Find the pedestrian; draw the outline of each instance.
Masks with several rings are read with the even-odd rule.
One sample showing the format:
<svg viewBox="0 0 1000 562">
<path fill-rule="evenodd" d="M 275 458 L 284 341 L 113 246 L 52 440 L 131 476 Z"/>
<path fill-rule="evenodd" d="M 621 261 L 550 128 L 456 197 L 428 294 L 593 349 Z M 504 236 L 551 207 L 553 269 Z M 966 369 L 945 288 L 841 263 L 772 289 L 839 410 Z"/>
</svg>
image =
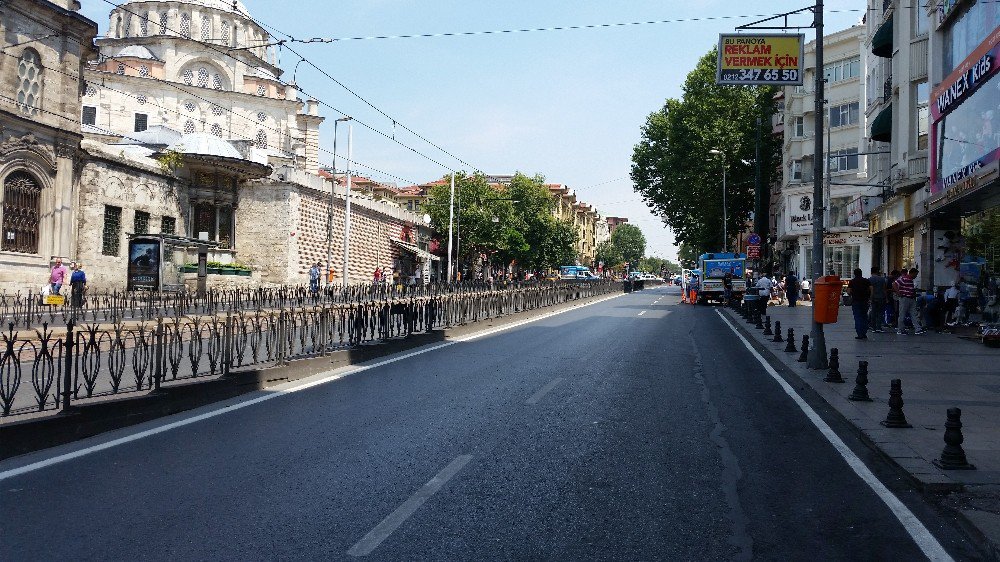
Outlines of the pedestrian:
<svg viewBox="0 0 1000 562">
<path fill-rule="evenodd" d="M 724 298 L 727 305 L 731 303 L 732 297 L 733 277 L 732 268 L 724 274 L 723 278 Z"/>
<path fill-rule="evenodd" d="M 887 288 L 887 293 L 888 297 L 886 305 L 886 324 L 891 327 L 896 324 L 898 313 L 898 295 L 895 290 L 895 283 L 901 273 L 897 270 L 892 270 L 889 274 L 887 278 L 888 283 Z"/>
<path fill-rule="evenodd" d="M 925 333 L 926 329 L 922 326 L 920 317 L 916 307 L 916 290 L 914 286 L 914 279 L 919 271 L 915 267 L 901 274 L 894 284 L 894 289 L 898 299 L 899 304 L 899 308 L 897 320 L 897 334 L 902 335 L 906 335 L 905 322 L 908 317 L 911 319 L 917 335 Z"/>
<path fill-rule="evenodd" d="M 86 285 L 87 281 L 85 272 L 82 263 L 76 262 L 73 267 L 73 271 L 70 278 L 71 296 L 71 306 L 74 311 L 78 311 L 83 308 L 84 297 L 86 290 Z"/>
<path fill-rule="evenodd" d="M 874 333 L 882 333 L 886 303 L 888 295 L 888 281 L 880 272 L 877 266 L 871 268 L 871 276 L 868 280 L 871 286 L 871 312 L 870 319 L 871 331 Z"/>
<path fill-rule="evenodd" d="M 373 284 L 377 285 L 380 284 L 382 275 L 382 270 L 380 267 L 376 266 L 376 267 L 373 274 Z"/>
<path fill-rule="evenodd" d="M 811 281 L 807 278 L 803 278 L 800 283 L 800 289 L 802 300 L 807 302 L 811 300 L 811 293 L 810 295 L 811 287 Z"/>
<path fill-rule="evenodd" d="M 854 321 L 856 334 L 855 339 L 867 339 L 869 305 L 872 295 L 872 285 L 870 281 L 863 276 L 863 272 L 859 267 L 853 270 L 853 277 L 848 284 L 848 289 L 852 302 L 852 310 Z"/>
<path fill-rule="evenodd" d="M 766 314 L 766 308 L 770 300 L 772 288 L 772 280 L 766 275 L 762 275 L 757 281 L 755 285 L 758 291 L 758 299 L 762 314 Z"/>
<path fill-rule="evenodd" d="M 68 271 L 63 265 L 62 259 L 57 257 L 53 266 L 50 272 L 50 277 L 49 281 L 51 289 L 51 294 L 59 295 L 62 287 L 66 280 L 68 275 Z"/>
<path fill-rule="evenodd" d="M 785 292 L 789 307 L 795 307 L 799 296 L 799 281 L 792 270 L 785 276 Z"/>
<path fill-rule="evenodd" d="M 960 281 L 956 280 L 953 285 L 948 288 L 944 293 L 946 317 L 945 319 L 945 323 L 951 325 L 956 324 L 955 314 L 959 304 L 961 291 L 960 288 Z"/>
<path fill-rule="evenodd" d="M 319 286 L 321 273 L 321 264 L 317 261 L 312 267 L 309 271 L 310 292 L 314 295 L 318 294 L 319 290 Z"/>
</svg>

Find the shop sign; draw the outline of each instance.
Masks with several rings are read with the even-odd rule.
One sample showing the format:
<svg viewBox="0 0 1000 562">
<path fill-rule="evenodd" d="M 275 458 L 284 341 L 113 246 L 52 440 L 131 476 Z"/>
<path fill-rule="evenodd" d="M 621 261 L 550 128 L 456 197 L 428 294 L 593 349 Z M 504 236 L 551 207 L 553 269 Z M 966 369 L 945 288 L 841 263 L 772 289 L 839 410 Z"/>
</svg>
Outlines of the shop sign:
<svg viewBox="0 0 1000 562">
<path fill-rule="evenodd" d="M 721 34 L 719 40 L 716 84 L 734 85 L 803 85 L 804 34 Z"/>
<path fill-rule="evenodd" d="M 789 219 L 789 226 L 788 230 L 808 230 L 812 225 L 813 214 L 812 203 L 812 199 L 809 195 L 793 196 L 788 197 L 786 204 L 786 212 Z"/>
<path fill-rule="evenodd" d="M 866 214 L 864 208 L 864 197 L 858 196 L 847 205 L 847 221 L 850 226 L 858 226 L 863 224 L 866 220 Z"/>
<path fill-rule="evenodd" d="M 939 3 L 937 7 L 937 13 L 938 19 L 937 26 L 941 27 L 949 20 L 951 16 L 957 13 L 958 9 L 966 3 L 966 0 L 939 0 Z M 923 7 L 918 8 L 923 10 Z"/>
<path fill-rule="evenodd" d="M 945 114 L 954 106 L 960 103 L 977 88 L 991 77 L 997 67 L 992 53 L 986 53 L 966 69 L 962 69 L 957 77 L 952 75 L 944 88 L 939 88 L 935 96 L 935 109 L 938 116 Z"/>
<path fill-rule="evenodd" d="M 857 233 L 832 233 L 824 236 L 823 243 L 826 246 L 860 245 L 865 242 L 865 237 L 867 236 Z"/>
<path fill-rule="evenodd" d="M 909 220 L 909 197 L 905 197 L 877 211 L 871 215 L 871 222 L 869 232 L 873 234 L 882 231 Z"/>
</svg>

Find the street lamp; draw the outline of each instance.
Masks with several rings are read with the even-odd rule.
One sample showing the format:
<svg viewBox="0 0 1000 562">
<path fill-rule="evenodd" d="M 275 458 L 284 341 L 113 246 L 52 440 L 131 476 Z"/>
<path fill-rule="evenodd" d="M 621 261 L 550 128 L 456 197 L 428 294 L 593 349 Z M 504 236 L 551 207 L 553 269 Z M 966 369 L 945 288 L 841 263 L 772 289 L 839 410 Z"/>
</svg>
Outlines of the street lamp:
<svg viewBox="0 0 1000 562">
<path fill-rule="evenodd" d="M 724 235 L 723 250 L 724 254 L 728 251 L 727 218 L 727 211 L 726 166 L 726 156 L 723 151 L 716 149 L 711 149 L 708 153 L 721 156 L 723 164 L 722 168 L 723 176 L 723 188 L 722 192 L 723 196 L 723 231 Z"/>
<path fill-rule="evenodd" d="M 347 169 L 347 182 L 345 196 L 345 219 L 343 243 L 343 255 L 342 278 L 345 288 L 348 283 L 349 253 L 351 216 L 352 167 L 353 161 L 352 145 L 353 133 L 353 123 L 349 123 L 348 142 Z M 351 121 L 352 117 L 345 117 L 344 121 Z"/>
<path fill-rule="evenodd" d="M 339 122 L 352 120 L 352 117 L 344 117 L 334 121 L 334 127 L 333 162 L 332 161 L 333 177 L 331 187 L 328 218 L 327 233 L 326 272 L 326 284 L 329 285 L 329 272 L 331 271 L 332 251 L 332 234 L 333 212 L 335 201 L 336 171 L 336 161 L 337 127 Z"/>
</svg>

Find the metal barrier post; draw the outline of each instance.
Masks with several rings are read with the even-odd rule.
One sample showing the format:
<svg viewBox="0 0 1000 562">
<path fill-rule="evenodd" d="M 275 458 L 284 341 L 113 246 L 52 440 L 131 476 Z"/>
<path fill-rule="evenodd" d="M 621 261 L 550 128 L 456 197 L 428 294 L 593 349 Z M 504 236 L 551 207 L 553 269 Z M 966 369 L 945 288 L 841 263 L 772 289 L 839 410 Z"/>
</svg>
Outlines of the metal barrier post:
<svg viewBox="0 0 1000 562">
<path fill-rule="evenodd" d="M 65 359 L 63 379 L 63 396 L 62 413 L 71 413 L 70 398 L 72 383 L 72 377 L 74 342 L 75 338 L 74 331 L 74 323 L 71 319 L 67 326 L 65 345 Z"/>
</svg>

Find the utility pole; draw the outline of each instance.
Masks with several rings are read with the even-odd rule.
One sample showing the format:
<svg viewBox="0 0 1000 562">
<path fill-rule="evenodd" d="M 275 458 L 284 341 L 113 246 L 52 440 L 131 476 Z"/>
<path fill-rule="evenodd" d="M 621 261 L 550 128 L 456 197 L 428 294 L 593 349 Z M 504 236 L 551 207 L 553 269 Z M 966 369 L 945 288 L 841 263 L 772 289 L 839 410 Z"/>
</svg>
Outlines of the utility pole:
<svg viewBox="0 0 1000 562">
<path fill-rule="evenodd" d="M 453 239 L 454 204 L 455 200 L 455 185 L 454 172 L 452 172 L 450 180 L 450 195 L 449 212 L 448 235 L 448 240 L 447 251 L 448 255 L 447 264 L 447 278 L 449 283 L 454 280 L 453 261 L 452 255 Z"/>
<path fill-rule="evenodd" d="M 343 249 L 343 256 L 342 279 L 346 288 L 348 282 L 349 261 L 350 243 L 351 211 L 352 172 L 353 166 L 352 140 L 353 136 L 353 123 L 349 124 L 348 141 L 347 172 L 347 184 L 345 196 L 345 219 Z"/>
<path fill-rule="evenodd" d="M 814 152 L 813 164 L 814 174 L 813 205 L 812 276 L 814 288 L 816 279 L 823 274 L 824 250 L 823 244 L 824 224 L 824 214 L 821 210 L 825 207 L 823 182 L 824 172 L 824 141 L 822 132 L 824 120 L 825 85 L 823 49 L 823 0 L 816 0 L 814 11 L 814 25 L 816 32 L 815 63 Z M 813 314 L 810 338 L 811 344 L 807 358 L 807 367 L 811 369 L 823 369 L 828 368 L 826 344 L 823 324 L 818 322 Z"/>
</svg>

